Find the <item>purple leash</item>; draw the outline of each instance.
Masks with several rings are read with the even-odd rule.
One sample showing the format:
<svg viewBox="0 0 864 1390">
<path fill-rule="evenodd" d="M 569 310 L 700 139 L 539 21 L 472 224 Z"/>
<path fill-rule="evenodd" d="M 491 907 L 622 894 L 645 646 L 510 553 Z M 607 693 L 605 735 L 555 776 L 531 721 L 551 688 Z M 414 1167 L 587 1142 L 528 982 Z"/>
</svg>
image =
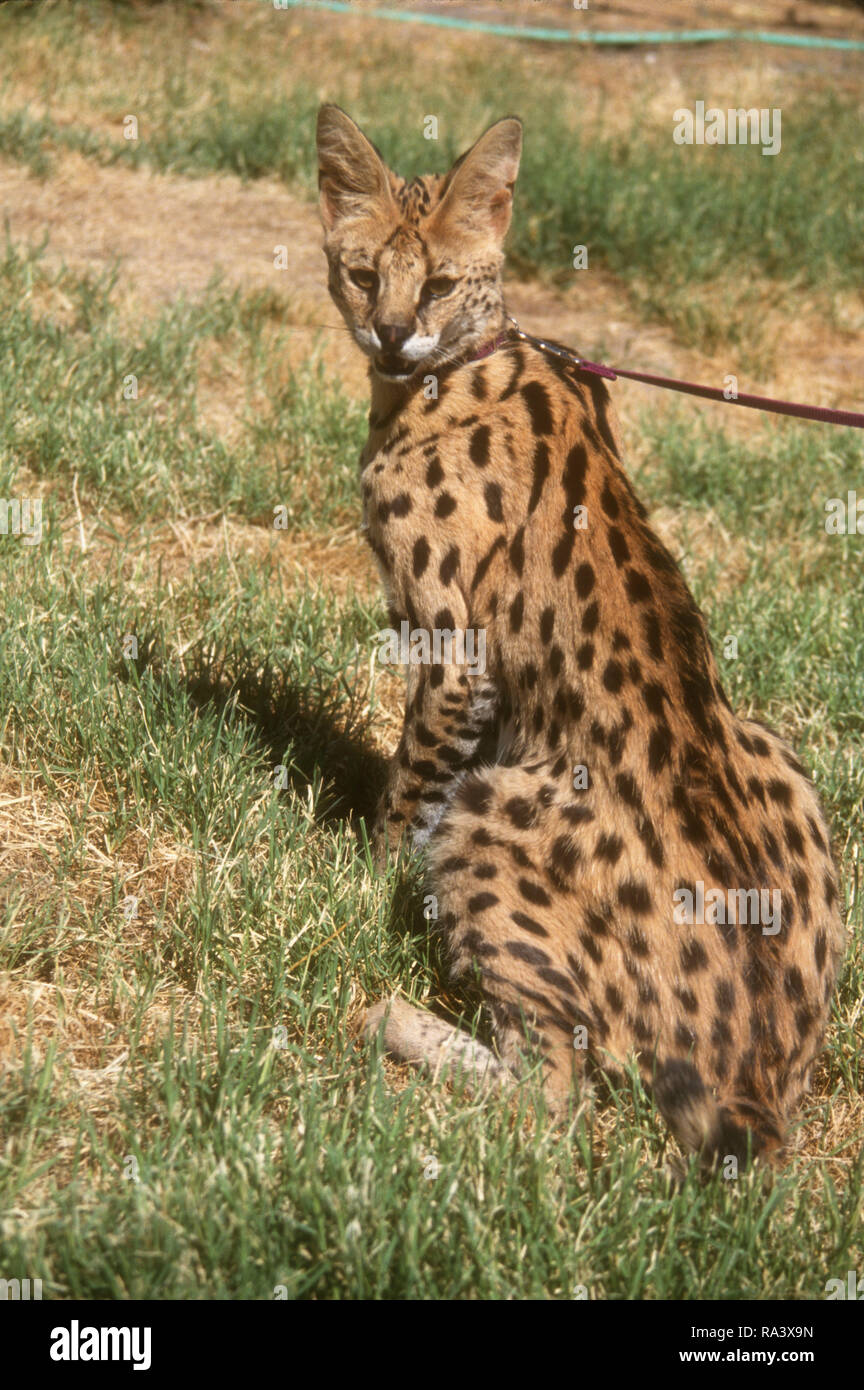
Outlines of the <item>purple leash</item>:
<svg viewBox="0 0 864 1390">
<path fill-rule="evenodd" d="M 784 401 L 745 393 L 727 396 L 722 389 L 653 374 L 610 367 L 581 358 L 569 351 L 525 332 L 511 319 L 518 338 L 567 361 L 578 369 L 613 381 L 620 377 L 667 389 L 733 405 L 743 406 L 773 413 L 857 428 L 864 428 L 864 413 L 848 411 Z"/>
</svg>

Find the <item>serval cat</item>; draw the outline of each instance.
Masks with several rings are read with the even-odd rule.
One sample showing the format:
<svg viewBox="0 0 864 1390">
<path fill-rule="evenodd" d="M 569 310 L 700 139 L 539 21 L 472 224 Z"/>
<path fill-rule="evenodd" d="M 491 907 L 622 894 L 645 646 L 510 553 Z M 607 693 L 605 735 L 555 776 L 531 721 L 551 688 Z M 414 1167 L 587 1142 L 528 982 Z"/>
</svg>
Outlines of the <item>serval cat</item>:
<svg viewBox="0 0 864 1390">
<path fill-rule="evenodd" d="M 788 1116 L 809 1085 L 845 944 L 837 881 L 824 817 L 807 774 L 783 740 L 761 723 L 736 717 L 726 699 L 703 619 L 675 561 L 654 533 L 622 467 L 606 384 L 516 337 L 505 312 L 500 274 L 521 150 L 522 125 L 514 117 L 497 121 L 445 175 L 401 180 L 343 110 L 325 104 L 318 117 L 319 186 L 331 296 L 370 364 L 371 409 L 361 477 L 367 535 L 386 582 L 394 628 L 407 622 L 411 636 L 485 634 L 485 670 L 432 648 L 428 663 L 408 664 L 404 726 L 375 831 L 386 850 L 408 837 L 424 849 L 454 976 L 475 975 L 490 1016 L 495 1050 L 426 1012 L 395 999 L 370 1009 L 365 1029 L 397 1057 L 431 1067 L 459 1065 L 470 1085 L 512 1079 L 530 1053 L 541 1059 L 544 1091 L 553 1106 L 634 1054 L 661 1114 L 679 1141 L 709 1164 L 727 1155 L 779 1157 Z"/>
</svg>

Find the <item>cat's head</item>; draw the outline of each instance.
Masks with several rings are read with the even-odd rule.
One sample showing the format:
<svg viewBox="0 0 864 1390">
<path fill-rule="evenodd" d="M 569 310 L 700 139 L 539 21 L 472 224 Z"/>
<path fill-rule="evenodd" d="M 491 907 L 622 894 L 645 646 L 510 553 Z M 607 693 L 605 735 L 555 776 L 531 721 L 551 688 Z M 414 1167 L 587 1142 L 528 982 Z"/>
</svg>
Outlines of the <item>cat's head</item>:
<svg viewBox="0 0 864 1390">
<path fill-rule="evenodd" d="M 327 104 L 320 108 L 317 126 L 320 202 L 329 268 L 329 290 L 359 347 L 369 356 L 376 374 L 391 382 L 406 382 L 423 367 L 431 368 L 480 348 L 503 328 L 504 317 L 500 273 L 503 242 L 510 223 L 513 192 L 521 154 L 522 125 L 515 117 L 497 121 L 453 166 L 446 176 L 426 176 L 407 183 L 387 168 L 375 147 L 340 107 Z"/>
</svg>

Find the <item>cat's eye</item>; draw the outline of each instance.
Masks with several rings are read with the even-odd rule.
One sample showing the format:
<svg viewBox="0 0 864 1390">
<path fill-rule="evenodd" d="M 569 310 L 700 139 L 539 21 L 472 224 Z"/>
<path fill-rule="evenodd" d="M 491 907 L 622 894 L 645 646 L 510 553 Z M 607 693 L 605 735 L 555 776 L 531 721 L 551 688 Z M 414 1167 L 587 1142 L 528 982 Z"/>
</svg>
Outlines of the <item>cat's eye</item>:
<svg viewBox="0 0 864 1390">
<path fill-rule="evenodd" d="M 436 276 L 427 280 L 423 287 L 423 296 L 428 299 L 435 299 L 444 297 L 450 294 L 455 287 L 456 281 L 448 276 Z"/>
<path fill-rule="evenodd" d="M 373 271 L 366 268 L 350 269 L 348 273 L 351 280 L 357 287 L 365 291 L 373 291 L 377 287 L 378 281 L 378 275 Z"/>
</svg>

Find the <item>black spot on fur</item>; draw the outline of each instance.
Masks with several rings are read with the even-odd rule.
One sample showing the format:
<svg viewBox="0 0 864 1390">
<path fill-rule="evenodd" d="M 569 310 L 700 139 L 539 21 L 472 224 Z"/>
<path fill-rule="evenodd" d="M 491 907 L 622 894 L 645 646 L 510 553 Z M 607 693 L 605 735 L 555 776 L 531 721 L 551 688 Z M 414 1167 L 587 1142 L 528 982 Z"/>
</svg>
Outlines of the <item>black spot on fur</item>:
<svg viewBox="0 0 864 1390">
<path fill-rule="evenodd" d="M 580 932 L 579 939 L 586 952 L 595 964 L 602 964 L 603 958 L 603 954 L 601 948 L 588 932 Z"/>
<path fill-rule="evenodd" d="M 430 459 L 427 469 L 426 476 L 426 484 L 431 489 L 437 488 L 444 478 L 444 470 L 437 455 Z"/>
<path fill-rule="evenodd" d="M 536 808 L 534 804 L 524 797 L 512 797 L 504 805 L 504 811 L 513 825 L 520 829 L 526 829 L 533 825 L 536 819 Z"/>
<path fill-rule="evenodd" d="M 617 863 L 624 849 L 624 842 L 618 835 L 604 833 L 599 836 L 595 849 L 595 856 L 612 864 Z"/>
<path fill-rule="evenodd" d="M 641 880 L 629 879 L 623 881 L 618 888 L 618 900 L 623 907 L 640 914 L 648 913 L 651 909 L 652 901 L 647 885 Z"/>
<path fill-rule="evenodd" d="M 472 593 L 484 579 L 498 550 L 504 547 L 506 543 L 504 537 L 499 535 L 477 565 L 471 585 Z"/>
<path fill-rule="evenodd" d="M 683 972 L 688 975 L 704 970 L 708 964 L 708 957 L 707 952 L 701 942 L 691 940 L 682 946 L 680 952 L 680 961 Z"/>
<path fill-rule="evenodd" d="M 620 991 L 614 986 L 608 984 L 605 988 L 605 995 L 606 1001 L 610 1008 L 618 1015 L 622 1014 L 624 1007 L 624 1001 Z"/>
<path fill-rule="evenodd" d="M 461 783 L 456 795 L 457 800 L 470 811 L 480 815 L 486 815 L 491 805 L 492 793 L 489 784 L 479 774 L 472 774 Z"/>
<path fill-rule="evenodd" d="M 570 876 L 580 860 L 581 856 L 579 851 L 566 836 L 558 836 L 553 843 L 550 867 L 556 873 L 565 878 Z"/>
<path fill-rule="evenodd" d="M 524 525 L 516 533 L 511 544 L 509 554 L 510 561 L 517 576 L 521 578 L 524 570 Z"/>
<path fill-rule="evenodd" d="M 474 430 L 471 436 L 469 446 L 469 456 L 474 464 L 479 467 L 484 467 L 489 463 L 490 431 L 489 426 L 483 425 Z"/>
<path fill-rule="evenodd" d="M 613 526 L 608 529 L 607 537 L 611 552 L 617 566 L 622 567 L 630 558 L 630 551 L 626 540 L 619 528 Z"/>
<path fill-rule="evenodd" d="M 519 911 L 515 911 L 510 914 L 512 920 L 515 924 L 533 935 L 543 938 L 547 938 L 550 935 L 546 928 L 539 923 L 532 917 Z"/>
<path fill-rule="evenodd" d="M 428 542 L 423 536 L 414 543 L 412 559 L 414 577 L 419 579 L 425 572 L 428 566 L 430 555 L 430 547 Z"/>
<path fill-rule="evenodd" d="M 613 659 L 608 662 L 603 672 L 603 683 L 606 689 L 611 693 L 615 694 L 619 692 L 622 686 L 624 679 L 624 672 L 621 664 Z"/>
<path fill-rule="evenodd" d="M 543 489 L 549 474 L 549 448 L 543 440 L 538 440 L 535 447 L 533 465 L 533 481 L 531 494 L 529 499 L 528 508 L 529 515 L 536 509 L 542 495 Z"/>
<path fill-rule="evenodd" d="M 540 948 L 523 942 L 505 942 L 505 948 L 512 957 L 533 966 L 551 966 L 551 961 L 547 953 Z"/>
<path fill-rule="evenodd" d="M 549 896 L 541 886 L 521 877 L 518 881 L 519 892 L 526 900 L 538 906 L 548 907 L 552 904 Z"/>
<path fill-rule="evenodd" d="M 660 626 L 657 614 L 653 611 L 642 614 L 642 624 L 649 653 L 656 661 L 663 661 L 663 651 L 660 633 Z"/>
<path fill-rule="evenodd" d="M 498 896 L 491 892 L 484 892 L 472 896 L 468 900 L 467 905 L 469 913 L 476 913 L 487 909 L 498 904 L 499 900 Z"/>
<path fill-rule="evenodd" d="M 594 571 L 591 565 L 587 563 L 583 563 L 578 566 L 575 576 L 575 584 L 577 596 L 583 599 L 587 598 L 590 594 L 595 584 L 595 576 Z"/>
<path fill-rule="evenodd" d="M 771 780 L 766 785 L 766 790 L 771 799 L 782 806 L 787 807 L 791 804 L 791 788 L 788 783 L 778 780 Z"/>
<path fill-rule="evenodd" d="M 524 616 L 524 594 L 520 591 L 516 596 L 511 604 L 509 614 L 509 624 L 511 633 L 516 634 L 521 630 Z"/>
<path fill-rule="evenodd" d="M 667 725 L 660 725 L 653 730 L 649 740 L 648 751 L 649 771 L 654 774 L 659 773 L 670 761 L 672 742 L 672 737 Z"/>
<path fill-rule="evenodd" d="M 521 394 L 528 409 L 533 432 L 536 436 L 552 434 L 553 426 L 553 420 L 549 395 L 545 387 L 538 381 L 530 381 L 521 386 Z"/>
<path fill-rule="evenodd" d="M 609 518 L 614 520 L 619 516 L 620 508 L 618 501 L 610 487 L 608 481 L 605 481 L 600 500 L 602 509 Z"/>
<path fill-rule="evenodd" d="M 627 589 L 628 597 L 634 602 L 643 602 L 651 599 L 652 595 L 651 587 L 644 575 L 634 567 L 627 570 Z"/>
<path fill-rule="evenodd" d="M 587 606 L 582 616 L 581 629 L 587 635 L 593 634 L 599 625 L 600 615 L 599 603 L 596 600 Z"/>
<path fill-rule="evenodd" d="M 502 491 L 500 484 L 489 482 L 484 489 L 484 496 L 488 515 L 493 522 L 503 522 Z"/>
<path fill-rule="evenodd" d="M 458 569 L 460 558 L 459 546 L 454 545 L 450 547 L 441 563 L 439 570 L 439 577 L 442 584 L 448 586 L 452 581 Z"/>
</svg>

